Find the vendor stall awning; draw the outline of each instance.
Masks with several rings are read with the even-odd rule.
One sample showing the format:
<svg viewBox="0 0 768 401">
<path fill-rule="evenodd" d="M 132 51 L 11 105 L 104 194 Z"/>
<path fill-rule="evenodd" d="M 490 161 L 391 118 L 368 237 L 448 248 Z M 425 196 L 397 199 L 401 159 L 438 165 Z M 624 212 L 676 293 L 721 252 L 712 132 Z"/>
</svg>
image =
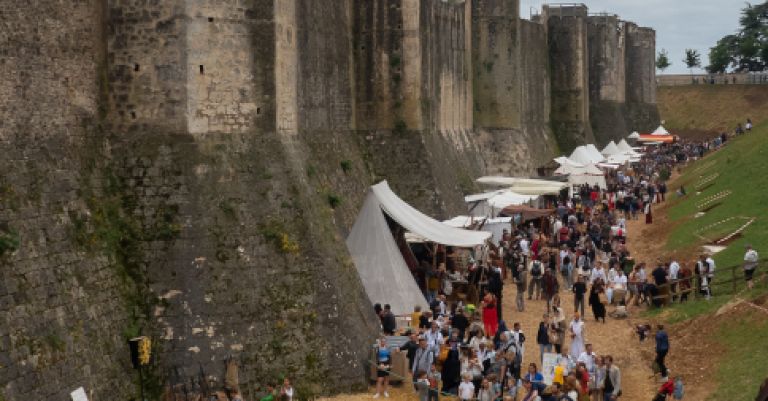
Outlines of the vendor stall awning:
<svg viewBox="0 0 768 401">
<path fill-rule="evenodd" d="M 464 230 L 448 226 L 420 212 L 401 199 L 391 190 L 386 181 L 382 182 L 371 187 L 371 190 L 378 200 L 381 209 L 394 220 L 406 229 L 432 242 L 450 246 L 471 247 L 484 244 L 486 239 L 490 237 L 490 233 Z"/>
<path fill-rule="evenodd" d="M 521 205 L 516 206 L 510 206 L 502 210 L 502 214 L 507 216 L 511 216 L 519 214 L 522 215 L 522 219 L 525 221 L 548 216 L 554 213 L 554 209 L 539 209 Z"/>
<path fill-rule="evenodd" d="M 405 202 L 392 192 L 387 183 L 384 181 L 371 187 L 361 210 L 346 241 L 346 244 L 368 296 L 372 303 L 390 304 L 395 315 L 410 313 L 417 304 L 424 310 L 428 310 L 428 305 L 405 261 L 391 232 L 384 214 L 385 213 L 411 233 L 427 241 L 456 246 L 470 247 L 484 243 L 491 233 L 482 231 L 472 231 L 451 227 L 423 214 Z"/>
</svg>

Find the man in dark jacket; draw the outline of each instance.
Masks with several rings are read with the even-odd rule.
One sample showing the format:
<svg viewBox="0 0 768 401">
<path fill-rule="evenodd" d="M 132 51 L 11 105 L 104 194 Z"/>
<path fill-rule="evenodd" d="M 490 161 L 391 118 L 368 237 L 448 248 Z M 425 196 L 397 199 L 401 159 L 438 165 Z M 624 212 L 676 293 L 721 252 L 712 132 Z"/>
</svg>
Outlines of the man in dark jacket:
<svg viewBox="0 0 768 401">
<path fill-rule="evenodd" d="M 452 320 L 451 326 L 459 331 L 459 336 L 462 341 L 465 339 L 465 334 L 466 330 L 469 326 L 469 322 L 465 315 L 464 316 L 463 308 L 458 308 Z"/>
<path fill-rule="evenodd" d="M 667 376 L 667 369 L 665 365 L 665 358 L 669 350 L 669 341 L 667 333 L 664 330 L 664 325 L 658 325 L 658 330 L 655 337 L 656 345 L 656 360 L 655 360 L 659 367 L 662 376 L 665 377 Z"/>
<path fill-rule="evenodd" d="M 418 340 L 418 334 L 415 332 L 411 332 L 409 336 L 409 340 L 402 345 L 399 349 L 401 351 L 406 351 L 406 357 L 409 363 L 408 362 L 409 369 L 413 367 L 413 363 L 415 354 L 419 347 Z"/>
<path fill-rule="evenodd" d="M 382 325 L 382 329 L 385 335 L 394 335 L 395 331 L 396 331 L 397 325 L 395 316 L 391 310 L 391 306 L 388 304 L 386 304 L 383 309 L 381 319 Z"/>
</svg>

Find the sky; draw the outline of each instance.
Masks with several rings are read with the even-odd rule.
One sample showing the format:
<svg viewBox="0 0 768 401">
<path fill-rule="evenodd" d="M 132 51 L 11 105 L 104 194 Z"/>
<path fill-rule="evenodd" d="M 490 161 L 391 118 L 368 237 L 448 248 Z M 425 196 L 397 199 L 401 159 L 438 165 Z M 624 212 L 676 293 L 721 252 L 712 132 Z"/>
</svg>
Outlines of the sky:
<svg viewBox="0 0 768 401">
<path fill-rule="evenodd" d="M 745 7 L 745 0 L 582 0 L 591 13 L 606 12 L 619 15 L 621 19 L 635 22 L 640 26 L 650 27 L 656 30 L 656 50 L 666 49 L 672 64 L 664 74 L 690 73 L 683 61 L 686 48 L 697 49 L 701 55 L 702 66 L 707 66 L 709 50 L 723 36 L 734 33 L 738 30 L 740 10 Z M 532 7 L 540 12 L 542 4 L 547 2 L 540 0 L 521 0 L 520 9 L 521 17 L 529 19 Z M 759 0 L 752 0 L 753 4 L 762 2 Z M 694 70 L 694 72 L 703 72 L 703 70 Z"/>
</svg>

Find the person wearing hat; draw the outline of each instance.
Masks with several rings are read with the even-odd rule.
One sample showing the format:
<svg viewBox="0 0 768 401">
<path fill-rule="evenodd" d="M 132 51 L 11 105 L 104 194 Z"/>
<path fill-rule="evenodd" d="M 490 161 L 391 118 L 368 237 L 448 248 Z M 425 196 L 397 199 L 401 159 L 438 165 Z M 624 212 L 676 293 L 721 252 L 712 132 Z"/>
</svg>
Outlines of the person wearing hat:
<svg viewBox="0 0 768 401">
<path fill-rule="evenodd" d="M 752 248 L 751 244 L 746 244 L 746 252 L 744 258 L 744 267 L 745 278 L 747 285 L 748 290 L 753 288 L 753 276 L 756 269 L 758 265 L 758 253 Z"/>
</svg>

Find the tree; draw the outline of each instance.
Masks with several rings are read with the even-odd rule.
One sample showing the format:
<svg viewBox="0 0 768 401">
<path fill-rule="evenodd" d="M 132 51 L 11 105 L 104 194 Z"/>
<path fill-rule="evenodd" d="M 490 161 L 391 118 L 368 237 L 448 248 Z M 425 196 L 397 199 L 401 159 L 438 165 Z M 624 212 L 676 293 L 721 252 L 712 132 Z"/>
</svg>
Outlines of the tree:
<svg viewBox="0 0 768 401">
<path fill-rule="evenodd" d="M 716 46 L 710 49 L 709 58 L 709 64 L 705 69 L 710 73 L 724 73 L 728 67 L 733 66 L 735 63 L 734 55 L 738 46 L 737 42 L 738 38 L 734 35 L 727 35 L 719 40 L 716 45 Z"/>
<path fill-rule="evenodd" d="M 668 52 L 664 49 L 662 49 L 658 54 L 656 60 L 656 68 L 660 70 L 662 74 L 663 73 L 665 69 L 671 66 L 671 62 L 669 60 L 668 56 Z"/>
<path fill-rule="evenodd" d="M 698 51 L 694 49 L 685 49 L 685 58 L 683 61 L 689 69 L 693 76 L 693 68 L 700 68 L 701 64 L 700 55 Z"/>
<path fill-rule="evenodd" d="M 743 71 L 762 71 L 768 68 L 768 0 L 761 4 L 753 5 L 748 3 L 743 9 L 739 20 L 740 28 L 736 34 L 726 36 L 719 40 L 716 45 L 710 49 L 709 59 L 710 63 L 707 67 L 708 72 L 725 72 L 729 67 Z"/>
</svg>

